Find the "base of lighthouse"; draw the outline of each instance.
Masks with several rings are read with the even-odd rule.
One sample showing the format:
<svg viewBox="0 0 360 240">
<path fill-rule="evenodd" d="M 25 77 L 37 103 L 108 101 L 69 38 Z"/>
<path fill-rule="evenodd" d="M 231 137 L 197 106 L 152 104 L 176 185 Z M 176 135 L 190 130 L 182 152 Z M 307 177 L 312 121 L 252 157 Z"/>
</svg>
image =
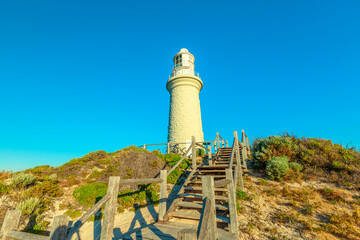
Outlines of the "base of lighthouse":
<svg viewBox="0 0 360 240">
<path fill-rule="evenodd" d="M 203 84 L 199 77 L 188 75 L 180 75 L 170 78 L 167 84 L 167 88 L 170 93 L 170 114 L 169 119 L 168 142 L 173 143 L 183 143 L 191 141 L 191 137 L 194 136 L 197 142 L 202 142 L 204 139 L 202 128 L 201 113 L 200 106 L 199 93 L 202 88 Z"/>
</svg>

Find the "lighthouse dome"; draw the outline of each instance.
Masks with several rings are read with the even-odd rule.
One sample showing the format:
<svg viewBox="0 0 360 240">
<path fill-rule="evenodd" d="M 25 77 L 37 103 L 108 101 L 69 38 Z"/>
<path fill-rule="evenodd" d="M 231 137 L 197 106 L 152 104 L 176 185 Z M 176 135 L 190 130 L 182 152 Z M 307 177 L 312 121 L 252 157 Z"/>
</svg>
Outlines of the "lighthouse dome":
<svg viewBox="0 0 360 240">
<path fill-rule="evenodd" d="M 182 48 L 180 51 L 181 53 L 185 52 L 189 52 L 186 48 Z"/>
</svg>

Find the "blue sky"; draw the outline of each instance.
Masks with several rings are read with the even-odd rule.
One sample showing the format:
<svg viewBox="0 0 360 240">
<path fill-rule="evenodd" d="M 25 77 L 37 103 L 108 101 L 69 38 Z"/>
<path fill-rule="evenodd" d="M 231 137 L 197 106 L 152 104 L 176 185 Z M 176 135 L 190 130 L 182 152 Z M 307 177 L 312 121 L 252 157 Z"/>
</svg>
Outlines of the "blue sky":
<svg viewBox="0 0 360 240">
<path fill-rule="evenodd" d="M 244 129 L 250 138 L 279 134 L 283 131 L 294 132 L 297 136 L 318 137 L 329 139 L 339 143 L 360 146 L 360 102 L 359 98 L 360 82 L 360 1 L 264 1 L 92 1 L 30 1 L 2 0 L 0 7 L 0 170 L 19 170 L 39 165 L 60 165 L 75 157 L 100 149 L 111 152 L 133 144 L 166 142 L 169 106 L 169 94 L 165 87 L 172 64 L 172 57 L 182 48 L 186 48 L 196 56 L 196 68 L 205 84 L 200 96 L 205 140 L 213 140 L 217 131 L 225 138 L 231 140 L 233 131 Z"/>
</svg>

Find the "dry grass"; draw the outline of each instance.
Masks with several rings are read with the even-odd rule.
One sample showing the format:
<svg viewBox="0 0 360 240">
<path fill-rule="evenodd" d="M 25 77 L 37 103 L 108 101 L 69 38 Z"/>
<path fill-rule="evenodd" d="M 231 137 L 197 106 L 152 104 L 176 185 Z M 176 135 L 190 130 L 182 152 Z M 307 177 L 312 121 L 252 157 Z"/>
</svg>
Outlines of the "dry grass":
<svg viewBox="0 0 360 240">
<path fill-rule="evenodd" d="M 246 200 L 238 200 L 242 210 L 239 215 L 241 226 L 241 237 L 245 239 L 354 239 L 360 239 L 360 205 L 357 192 L 339 187 L 332 184 L 325 184 L 319 181 L 297 183 L 277 182 L 266 179 L 260 174 L 245 175 L 246 194 L 250 197 Z"/>
</svg>

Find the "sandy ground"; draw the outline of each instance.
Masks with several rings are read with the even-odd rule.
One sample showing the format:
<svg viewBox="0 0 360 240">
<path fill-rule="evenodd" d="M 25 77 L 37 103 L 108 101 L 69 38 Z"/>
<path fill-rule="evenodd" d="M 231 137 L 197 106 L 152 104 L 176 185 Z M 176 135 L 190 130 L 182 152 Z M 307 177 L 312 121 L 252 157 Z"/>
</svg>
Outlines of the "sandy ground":
<svg viewBox="0 0 360 240">
<path fill-rule="evenodd" d="M 151 223 L 155 222 L 158 216 L 158 206 L 149 205 L 146 207 L 142 208 L 135 211 L 126 211 L 120 214 L 117 214 L 115 218 L 114 230 L 114 236 L 113 240 L 122 239 L 139 229 L 146 226 Z M 102 224 L 100 220 L 93 222 L 87 222 L 80 228 L 80 232 L 73 235 L 72 240 L 96 240 L 100 239 L 101 230 Z"/>
</svg>

